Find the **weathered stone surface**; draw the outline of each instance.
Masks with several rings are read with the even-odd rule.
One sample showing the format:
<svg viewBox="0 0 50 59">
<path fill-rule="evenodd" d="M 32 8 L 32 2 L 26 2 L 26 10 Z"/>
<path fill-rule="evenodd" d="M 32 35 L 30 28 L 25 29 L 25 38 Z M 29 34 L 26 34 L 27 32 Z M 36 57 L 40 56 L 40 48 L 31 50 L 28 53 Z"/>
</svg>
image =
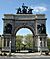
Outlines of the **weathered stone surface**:
<svg viewBox="0 0 50 59">
<path fill-rule="evenodd" d="M 16 36 L 16 33 L 18 30 L 22 28 L 27 28 L 30 29 L 32 32 L 33 33 L 34 39 L 35 40 L 35 46 L 38 47 L 37 49 L 38 49 L 38 52 L 40 48 L 39 47 L 40 47 L 40 38 L 42 36 L 42 40 L 43 40 L 43 42 L 41 43 L 44 48 L 44 46 L 47 47 L 47 43 L 44 44 L 44 40 L 46 42 L 48 41 L 46 40 L 46 18 L 45 18 L 45 14 L 35 14 L 35 15 L 34 14 L 4 14 L 3 22 L 4 21 L 4 30 L 3 31 L 5 30 L 5 26 L 6 26 L 6 24 L 8 24 L 8 23 L 12 25 L 12 30 L 11 30 L 11 34 L 12 36 L 11 36 L 11 48 L 12 50 L 15 51 L 16 48 L 16 46 L 15 46 L 16 37 L 15 36 Z M 44 26 L 42 26 L 43 27 L 42 30 L 44 30 L 44 31 L 40 32 L 41 31 L 40 27 L 42 23 Z M 8 34 L 3 32 L 3 34 Z M 38 25 L 39 25 L 39 28 Z M 42 33 L 42 32 L 44 32 Z M 45 37 L 43 38 L 43 37 Z M 44 28 L 45 27 L 45 28 Z M 9 28 L 8 28 L 9 29 Z M 40 31 L 39 30 L 40 30 Z M 8 33 L 9 34 L 9 33 Z M 9 35 L 8 35 L 9 36 Z M 45 38 L 45 39 L 44 39 Z M 46 46 L 45 45 L 46 45 Z"/>
</svg>

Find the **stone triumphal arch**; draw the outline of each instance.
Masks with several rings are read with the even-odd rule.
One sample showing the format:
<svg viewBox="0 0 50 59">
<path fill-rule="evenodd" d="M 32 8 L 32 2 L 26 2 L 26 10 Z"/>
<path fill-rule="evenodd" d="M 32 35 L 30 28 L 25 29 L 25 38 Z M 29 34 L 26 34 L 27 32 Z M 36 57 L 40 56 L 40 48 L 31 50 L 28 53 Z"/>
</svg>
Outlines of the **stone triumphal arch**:
<svg viewBox="0 0 50 59">
<path fill-rule="evenodd" d="M 3 26 L 3 30 L 4 42 L 4 47 L 9 47 L 10 45 L 9 46 L 11 40 L 11 49 L 12 51 L 16 51 L 16 44 L 15 46 L 16 38 L 16 32 L 21 28 L 27 28 L 31 30 L 33 34 L 33 37 L 35 42 L 35 46 L 37 51 L 40 51 L 41 47 L 43 51 L 44 50 L 47 50 L 47 40 L 46 27 L 46 23 L 47 17 L 46 19 L 45 14 L 32 14 L 32 10 L 34 9 L 28 9 L 28 12 L 27 9 L 28 7 L 23 5 L 22 7 L 23 9 L 21 12 L 21 8 L 18 8 L 17 13 L 15 14 L 4 14 L 4 18 L 2 18 L 3 20 L 3 24 L 4 22 Z"/>
</svg>

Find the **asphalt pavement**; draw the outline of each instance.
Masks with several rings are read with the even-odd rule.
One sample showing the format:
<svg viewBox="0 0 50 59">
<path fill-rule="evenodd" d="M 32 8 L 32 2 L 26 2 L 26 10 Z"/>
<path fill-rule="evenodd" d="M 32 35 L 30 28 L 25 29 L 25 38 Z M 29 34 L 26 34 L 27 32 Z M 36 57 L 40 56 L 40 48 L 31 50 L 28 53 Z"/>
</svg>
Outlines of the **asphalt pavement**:
<svg viewBox="0 0 50 59">
<path fill-rule="evenodd" d="M 0 56 L 0 59 L 50 59 L 50 55 L 45 55 L 45 54 L 44 52 L 41 56 L 40 52 L 38 53 L 12 53 L 10 57 L 9 55 L 7 56 Z"/>
</svg>

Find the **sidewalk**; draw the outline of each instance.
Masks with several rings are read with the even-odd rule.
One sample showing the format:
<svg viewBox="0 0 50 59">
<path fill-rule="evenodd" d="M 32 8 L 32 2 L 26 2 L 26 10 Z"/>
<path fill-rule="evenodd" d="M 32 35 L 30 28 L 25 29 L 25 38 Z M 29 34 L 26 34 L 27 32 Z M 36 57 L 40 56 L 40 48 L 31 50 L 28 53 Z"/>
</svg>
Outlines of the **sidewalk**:
<svg viewBox="0 0 50 59">
<path fill-rule="evenodd" d="M 12 57 L 13 55 L 16 56 L 40 56 L 41 54 L 40 52 L 35 52 L 37 53 L 11 53 Z M 46 54 L 44 53 L 43 53 L 44 56 Z"/>
</svg>

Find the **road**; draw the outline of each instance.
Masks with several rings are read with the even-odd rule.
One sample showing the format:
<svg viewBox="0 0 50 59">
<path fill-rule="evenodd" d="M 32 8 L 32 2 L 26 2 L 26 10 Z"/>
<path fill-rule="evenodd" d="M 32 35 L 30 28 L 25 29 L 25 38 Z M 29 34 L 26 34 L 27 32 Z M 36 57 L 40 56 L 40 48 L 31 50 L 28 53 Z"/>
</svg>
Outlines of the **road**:
<svg viewBox="0 0 50 59">
<path fill-rule="evenodd" d="M 36 54 L 30 53 L 26 54 L 28 53 L 23 54 L 25 53 L 21 54 L 23 53 L 18 53 L 14 55 L 13 53 L 13 56 L 0 56 L 0 59 L 50 59 L 50 56 L 42 55 L 39 54 L 41 53 L 34 53 Z"/>
<path fill-rule="evenodd" d="M 19 55 L 21 56 L 0 56 L 0 59 L 50 59 L 50 56 L 23 56 Z"/>
</svg>

